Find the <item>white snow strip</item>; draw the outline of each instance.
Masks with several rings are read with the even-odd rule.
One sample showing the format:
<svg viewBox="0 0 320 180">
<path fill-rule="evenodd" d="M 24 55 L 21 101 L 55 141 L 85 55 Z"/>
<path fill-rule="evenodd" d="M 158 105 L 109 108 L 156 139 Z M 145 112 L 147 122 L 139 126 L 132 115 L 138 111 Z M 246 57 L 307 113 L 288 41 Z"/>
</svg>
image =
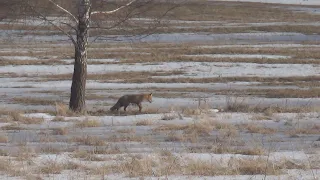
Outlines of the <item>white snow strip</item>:
<svg viewBox="0 0 320 180">
<path fill-rule="evenodd" d="M 88 65 L 88 73 L 96 74 L 109 72 L 146 71 L 154 72 L 155 71 L 167 71 L 182 70 L 188 73 L 187 74 L 171 76 L 174 77 L 191 77 L 195 78 L 216 77 L 245 76 L 277 77 L 302 76 L 319 75 L 320 69 L 320 65 L 306 64 L 267 64 L 247 63 L 213 62 L 164 62 L 166 63 L 152 64 L 136 63 L 135 65 L 123 64 L 110 64 Z M 60 74 L 73 73 L 73 65 L 44 65 L 40 66 L 36 65 L 25 65 L 15 66 L 9 65 L 9 66 L 0 66 L 0 73 L 15 73 L 21 75 L 27 74 L 30 75 L 41 75 Z"/>
<path fill-rule="evenodd" d="M 0 59 L 7 60 L 38 60 L 38 58 L 37 57 L 25 56 L 0 56 Z"/>
<path fill-rule="evenodd" d="M 285 59 L 292 58 L 289 56 L 276 55 L 258 54 L 203 54 L 199 55 L 184 55 L 187 57 L 203 57 L 220 58 L 250 58 L 267 59 Z"/>
<path fill-rule="evenodd" d="M 252 2 L 265 3 L 269 3 L 284 4 L 288 4 L 305 5 L 320 5 L 320 1 L 318 0 L 208 0 L 211 1 L 226 1 L 243 2 Z"/>
</svg>

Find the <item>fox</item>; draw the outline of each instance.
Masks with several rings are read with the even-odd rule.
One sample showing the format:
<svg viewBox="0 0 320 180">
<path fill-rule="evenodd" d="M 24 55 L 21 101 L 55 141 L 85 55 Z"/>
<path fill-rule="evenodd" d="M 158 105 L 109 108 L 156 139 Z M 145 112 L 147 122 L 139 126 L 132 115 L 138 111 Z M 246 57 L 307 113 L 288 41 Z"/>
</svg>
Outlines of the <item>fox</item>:
<svg viewBox="0 0 320 180">
<path fill-rule="evenodd" d="M 152 103 L 152 93 L 148 93 L 150 94 L 134 94 L 124 95 L 120 97 L 115 105 L 110 108 L 111 111 L 117 110 L 117 111 L 122 107 L 124 107 L 124 111 L 126 111 L 126 109 L 130 104 L 134 104 L 138 105 L 139 109 L 139 112 L 143 111 L 142 110 L 142 104 L 140 104 L 144 101 L 149 101 L 147 102 Z"/>
</svg>

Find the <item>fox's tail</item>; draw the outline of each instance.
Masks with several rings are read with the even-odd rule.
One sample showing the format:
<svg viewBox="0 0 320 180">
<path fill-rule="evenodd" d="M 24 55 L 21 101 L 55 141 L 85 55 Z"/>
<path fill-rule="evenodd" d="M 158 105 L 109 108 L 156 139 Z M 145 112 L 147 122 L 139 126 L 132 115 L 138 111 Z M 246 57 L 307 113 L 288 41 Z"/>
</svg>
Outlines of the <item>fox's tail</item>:
<svg viewBox="0 0 320 180">
<path fill-rule="evenodd" d="M 118 101 L 115 105 L 110 108 L 111 111 L 118 110 L 120 107 L 120 103 Z"/>
</svg>

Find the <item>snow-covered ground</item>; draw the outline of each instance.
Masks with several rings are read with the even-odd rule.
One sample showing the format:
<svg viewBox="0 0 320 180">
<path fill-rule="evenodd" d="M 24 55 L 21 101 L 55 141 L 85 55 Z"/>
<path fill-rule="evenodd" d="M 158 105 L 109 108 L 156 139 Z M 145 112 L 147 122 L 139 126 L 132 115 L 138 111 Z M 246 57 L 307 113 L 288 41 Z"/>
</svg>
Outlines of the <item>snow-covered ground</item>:
<svg viewBox="0 0 320 180">
<path fill-rule="evenodd" d="M 243 2 L 251 2 L 268 3 L 284 4 L 288 4 L 303 5 L 320 5 L 320 1 L 316 0 L 213 0 L 216 1 L 226 1 Z M 207 0 L 210 1 L 212 0 Z"/>
<path fill-rule="evenodd" d="M 140 40 L 139 37 L 117 36 L 113 39 L 97 39 L 97 48 L 91 47 L 90 53 L 101 53 L 89 60 L 96 63 L 88 65 L 88 74 L 102 74 L 119 71 L 119 80 L 87 80 L 86 89 L 88 115 L 75 115 L 69 112 L 67 105 L 69 99 L 71 80 L 63 80 L 47 81 L 45 76 L 69 74 L 73 73 L 72 54 L 66 54 L 62 47 L 71 47 L 66 37 L 60 35 L 24 36 L 22 31 L 0 31 L 1 40 L 0 60 L 0 179 L 118 179 L 208 179 L 217 180 L 232 179 L 236 180 L 259 179 L 317 179 L 320 175 L 320 141 L 319 137 L 320 127 L 319 116 L 320 98 L 315 95 L 309 97 L 309 92 L 313 94 L 317 91 L 320 68 L 318 58 L 320 36 L 316 34 L 310 35 L 293 32 L 265 32 L 218 34 L 198 32 L 154 34 Z M 228 28 L 254 26 L 280 25 L 319 26 L 319 22 L 258 22 L 254 23 L 176 20 L 170 23 L 184 28 L 197 26 L 205 28 L 220 27 Z M 110 112 L 109 109 L 122 94 L 153 92 L 153 103 L 143 102 L 143 110 L 139 114 L 136 106 L 128 106 L 128 112 Z M 282 90 L 289 95 L 297 90 L 307 91 L 289 98 L 273 97 L 251 94 L 247 90 L 277 91 Z M 184 74 L 137 77 L 122 76 L 120 72 L 173 72 L 178 70 Z M 258 0 L 254 2 L 313 5 L 320 5 L 320 1 L 312 0 Z M 150 56 L 153 61 L 143 63 L 127 62 L 125 57 L 138 58 L 134 55 Z M 304 12 L 319 11 L 313 7 L 300 7 L 291 5 L 283 8 Z M 165 54 L 168 49 L 168 57 L 182 57 L 178 62 L 174 59 L 158 62 L 156 56 Z M 37 26 L 48 26 L 40 21 L 27 20 L 18 20 L 14 23 L 25 23 Z M 132 45 L 123 47 L 121 43 L 131 41 L 146 42 L 143 47 Z M 54 65 L 34 65 L 35 61 L 49 61 L 58 60 Z M 170 82 L 170 78 L 188 79 L 184 83 Z M 153 83 L 151 78 L 162 78 L 166 83 Z M 25 65 L 8 65 L 10 61 L 20 64 L 24 61 L 32 63 Z M 149 18 L 139 18 L 134 21 L 150 22 Z M 28 41 L 36 42 L 28 49 Z M 52 20 L 67 20 L 54 16 Z M 246 52 L 242 54 L 237 52 L 243 48 Z M 216 78 L 212 81 L 205 79 L 201 78 Z M 105 42 L 111 43 L 104 49 Z M 253 63 L 249 60 L 255 60 L 261 63 Z M 231 81 L 222 80 L 228 76 Z M 126 79 L 138 80 L 132 83 Z M 8 37 L 14 34 L 21 37 Z M 210 63 L 211 59 L 220 61 Z M 248 81 L 236 79 L 248 78 Z M 117 42 L 116 46 L 110 42 Z"/>
<path fill-rule="evenodd" d="M 182 75 L 167 76 L 170 77 L 192 77 L 196 78 L 215 77 L 245 76 L 277 77 L 302 76 L 318 75 L 320 71 L 320 66 L 311 64 L 268 64 L 246 63 L 212 62 L 164 62 L 155 64 L 149 63 L 136 63 L 134 66 L 129 64 L 101 64 L 88 66 L 88 73 L 93 74 L 99 74 L 107 72 L 120 72 L 124 71 L 127 72 L 137 71 L 135 72 L 144 71 L 164 71 L 168 72 L 176 70 L 181 70 L 187 73 Z M 13 66 L 9 65 L 0 67 L 0 73 L 14 73 L 18 75 L 24 75 L 26 74 L 30 76 L 40 75 L 61 74 L 73 73 L 73 65 L 17 65 Z M 201 55 L 197 57 L 203 56 L 215 58 L 222 58 L 221 55 Z M 263 58 L 263 55 L 252 55 L 252 58 Z M 233 57 L 231 55 L 223 57 Z M 233 55 L 234 57 L 239 55 Z M 280 58 L 284 58 L 281 55 Z"/>
</svg>

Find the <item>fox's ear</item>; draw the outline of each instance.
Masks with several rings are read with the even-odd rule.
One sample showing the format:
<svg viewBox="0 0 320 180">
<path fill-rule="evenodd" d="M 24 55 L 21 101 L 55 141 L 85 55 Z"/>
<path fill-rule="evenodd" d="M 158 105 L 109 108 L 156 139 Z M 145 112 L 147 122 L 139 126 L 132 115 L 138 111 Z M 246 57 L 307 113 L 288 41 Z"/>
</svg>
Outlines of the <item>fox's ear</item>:
<svg viewBox="0 0 320 180">
<path fill-rule="evenodd" d="M 150 93 L 149 96 L 152 96 L 152 93 Z"/>
</svg>

